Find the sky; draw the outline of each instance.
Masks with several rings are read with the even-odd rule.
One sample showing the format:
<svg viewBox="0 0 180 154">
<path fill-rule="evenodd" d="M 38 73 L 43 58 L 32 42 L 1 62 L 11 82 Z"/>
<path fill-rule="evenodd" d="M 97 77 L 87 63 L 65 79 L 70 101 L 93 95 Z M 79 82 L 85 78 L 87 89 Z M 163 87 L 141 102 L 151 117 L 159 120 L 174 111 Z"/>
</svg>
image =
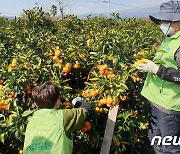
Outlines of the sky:
<svg viewBox="0 0 180 154">
<path fill-rule="evenodd" d="M 114 13 L 118 12 L 120 13 L 129 12 L 133 13 L 133 11 L 146 12 L 146 11 L 151 12 L 159 12 L 159 7 L 162 2 L 167 2 L 167 0 L 123 0 L 125 1 L 117 0 L 63 0 L 64 9 L 65 14 L 73 14 L 77 15 L 86 14 L 96 13 L 103 14 L 107 14 L 108 12 L 108 3 L 106 2 L 110 1 L 110 13 Z M 32 9 L 35 5 L 35 3 L 37 3 L 39 7 L 42 7 L 44 11 L 49 12 L 52 5 L 56 5 L 59 9 L 58 0 L 5 0 L 0 0 L 0 16 L 20 16 L 23 11 L 23 9 Z M 59 0 L 59 1 L 63 1 L 61 0 Z"/>
</svg>

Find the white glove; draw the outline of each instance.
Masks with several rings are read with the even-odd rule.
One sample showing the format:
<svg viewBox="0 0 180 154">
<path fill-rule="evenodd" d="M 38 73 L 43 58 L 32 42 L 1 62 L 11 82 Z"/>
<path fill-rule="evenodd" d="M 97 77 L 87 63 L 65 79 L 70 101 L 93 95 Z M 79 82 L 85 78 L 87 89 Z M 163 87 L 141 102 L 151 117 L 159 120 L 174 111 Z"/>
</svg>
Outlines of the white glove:
<svg viewBox="0 0 180 154">
<path fill-rule="evenodd" d="M 146 60 L 147 63 L 145 64 L 138 64 L 137 63 L 136 68 L 145 72 L 153 73 L 156 74 L 159 68 L 159 66 L 155 64 L 155 63 L 150 60 Z"/>
<path fill-rule="evenodd" d="M 72 100 L 72 104 L 75 105 L 77 101 L 81 101 L 83 99 L 81 97 L 77 97 Z"/>
</svg>

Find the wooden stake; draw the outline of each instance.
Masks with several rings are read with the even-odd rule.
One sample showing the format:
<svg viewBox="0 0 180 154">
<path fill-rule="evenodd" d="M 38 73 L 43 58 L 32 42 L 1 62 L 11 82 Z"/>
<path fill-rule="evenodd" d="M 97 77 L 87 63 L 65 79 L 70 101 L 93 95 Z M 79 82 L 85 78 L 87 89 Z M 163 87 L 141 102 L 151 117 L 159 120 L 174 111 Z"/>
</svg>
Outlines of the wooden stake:
<svg viewBox="0 0 180 154">
<path fill-rule="evenodd" d="M 109 110 L 107 122 L 105 130 L 105 132 L 102 145 L 100 154 L 109 154 L 110 149 L 112 140 L 112 136 L 113 134 L 116 121 L 118 111 L 119 107 L 119 104 L 116 105 L 111 107 Z"/>
</svg>

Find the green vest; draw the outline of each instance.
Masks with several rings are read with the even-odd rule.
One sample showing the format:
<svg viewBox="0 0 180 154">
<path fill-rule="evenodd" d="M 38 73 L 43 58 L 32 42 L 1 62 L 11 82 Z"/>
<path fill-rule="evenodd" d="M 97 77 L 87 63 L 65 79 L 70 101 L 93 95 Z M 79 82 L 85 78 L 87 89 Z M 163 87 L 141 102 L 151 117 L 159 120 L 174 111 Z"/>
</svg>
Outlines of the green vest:
<svg viewBox="0 0 180 154">
<path fill-rule="evenodd" d="M 37 111 L 36 111 L 32 117 L 31 117 L 26 129 L 25 139 L 24 148 L 24 154 L 72 154 L 73 146 L 72 141 L 68 138 L 67 137 L 64 130 L 63 121 L 63 110 L 47 109 L 41 109 Z"/>
<path fill-rule="evenodd" d="M 174 83 L 163 80 L 155 74 L 149 73 L 148 72 L 141 94 L 150 101 L 166 109 L 174 111 L 180 111 L 180 86 Z M 174 57 L 176 52 L 180 46 L 180 31 L 178 32 L 168 39 L 165 40 L 160 47 L 154 58 L 155 62 L 157 60 L 161 62 L 160 64 L 166 67 L 174 68 L 177 69 L 177 65 L 175 60 Z"/>
</svg>

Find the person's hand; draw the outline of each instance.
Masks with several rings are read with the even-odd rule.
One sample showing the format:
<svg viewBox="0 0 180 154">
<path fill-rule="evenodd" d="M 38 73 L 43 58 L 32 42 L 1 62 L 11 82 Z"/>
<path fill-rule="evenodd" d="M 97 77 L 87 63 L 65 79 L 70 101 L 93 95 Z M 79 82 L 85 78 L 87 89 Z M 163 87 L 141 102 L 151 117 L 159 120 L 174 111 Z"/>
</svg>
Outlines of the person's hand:
<svg viewBox="0 0 180 154">
<path fill-rule="evenodd" d="M 77 97 L 72 100 L 72 103 L 75 107 L 75 104 L 78 102 L 76 101 L 81 101 L 83 99 L 81 97 Z"/>
<path fill-rule="evenodd" d="M 146 64 L 138 64 L 137 63 L 136 68 L 145 72 L 153 73 L 156 74 L 159 68 L 159 66 L 155 64 L 155 63 L 150 60 L 146 60 Z"/>
</svg>

